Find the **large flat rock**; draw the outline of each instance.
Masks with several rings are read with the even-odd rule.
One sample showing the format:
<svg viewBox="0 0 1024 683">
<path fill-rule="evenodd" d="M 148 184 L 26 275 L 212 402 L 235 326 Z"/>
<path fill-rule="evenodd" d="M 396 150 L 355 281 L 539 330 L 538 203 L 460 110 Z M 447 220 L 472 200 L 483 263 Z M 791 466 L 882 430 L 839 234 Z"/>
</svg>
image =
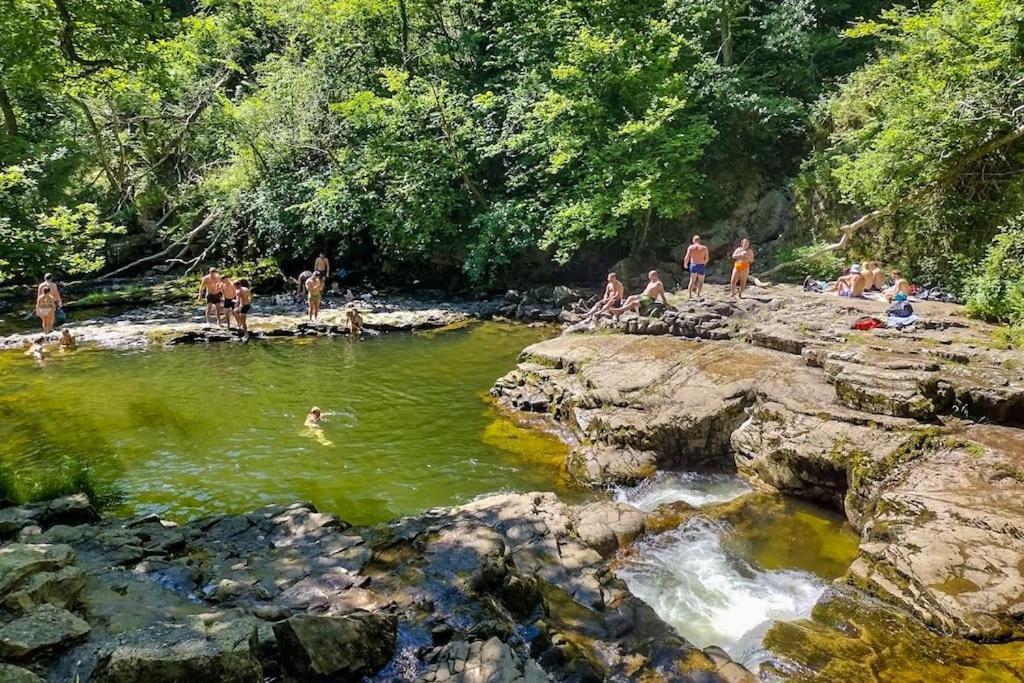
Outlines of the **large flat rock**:
<svg viewBox="0 0 1024 683">
<path fill-rule="evenodd" d="M 30 658 L 42 652 L 68 645 L 89 633 L 90 627 L 85 621 L 66 610 L 47 604 L 37 608 L 29 615 L 16 620 L 0 628 L 0 657 L 17 660 Z"/>
</svg>

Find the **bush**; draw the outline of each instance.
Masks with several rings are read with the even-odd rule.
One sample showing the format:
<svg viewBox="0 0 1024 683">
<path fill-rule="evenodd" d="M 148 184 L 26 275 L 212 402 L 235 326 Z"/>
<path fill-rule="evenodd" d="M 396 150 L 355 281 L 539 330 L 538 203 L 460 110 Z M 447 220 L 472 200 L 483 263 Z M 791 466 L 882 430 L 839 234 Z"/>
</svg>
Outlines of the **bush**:
<svg viewBox="0 0 1024 683">
<path fill-rule="evenodd" d="M 1010 323 L 1016 326 L 1024 326 L 1024 214 L 1020 214 L 1005 225 L 994 239 L 976 276 L 967 285 L 968 309 L 971 315 L 994 322 Z"/>
</svg>

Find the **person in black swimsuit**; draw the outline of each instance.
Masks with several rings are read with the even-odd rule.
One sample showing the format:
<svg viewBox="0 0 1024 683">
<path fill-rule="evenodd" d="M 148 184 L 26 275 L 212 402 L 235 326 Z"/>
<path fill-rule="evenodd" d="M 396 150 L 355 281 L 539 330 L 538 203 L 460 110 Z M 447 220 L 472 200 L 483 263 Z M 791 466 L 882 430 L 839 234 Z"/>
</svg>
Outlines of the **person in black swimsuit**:
<svg viewBox="0 0 1024 683">
<path fill-rule="evenodd" d="M 243 279 L 236 282 L 239 308 L 236 314 L 236 318 L 243 333 L 248 334 L 247 321 L 247 315 L 251 309 L 253 295 L 248 280 Z"/>
<path fill-rule="evenodd" d="M 207 325 L 210 325 L 210 319 L 211 313 L 215 313 L 218 327 L 221 325 L 221 318 L 223 314 L 221 303 L 222 299 L 221 284 L 221 279 L 216 268 L 211 266 L 207 275 L 202 278 L 199 290 L 198 298 L 202 299 L 205 293 L 206 306 L 205 317 Z"/>
</svg>

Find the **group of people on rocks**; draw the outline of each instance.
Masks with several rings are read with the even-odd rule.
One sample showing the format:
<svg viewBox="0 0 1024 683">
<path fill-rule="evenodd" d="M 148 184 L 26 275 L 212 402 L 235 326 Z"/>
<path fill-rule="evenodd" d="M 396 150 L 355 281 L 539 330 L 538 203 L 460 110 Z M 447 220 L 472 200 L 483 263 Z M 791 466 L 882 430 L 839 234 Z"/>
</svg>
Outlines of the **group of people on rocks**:
<svg viewBox="0 0 1024 683">
<path fill-rule="evenodd" d="M 247 316 L 252 306 L 253 294 L 247 279 L 240 279 L 236 282 L 226 275 L 220 273 L 216 267 L 210 267 L 208 272 L 201 280 L 197 298 L 201 301 L 205 299 L 205 318 L 207 325 L 211 325 L 211 314 L 220 328 L 222 319 L 230 331 L 232 317 L 243 334 L 248 334 Z"/>
<path fill-rule="evenodd" d="M 899 270 L 893 269 L 890 273 L 891 285 L 886 286 L 886 276 L 877 261 L 866 261 L 861 264 L 855 263 L 845 270 L 841 276 L 833 283 L 821 283 L 808 279 L 805 283 L 806 290 L 808 281 L 812 282 L 816 289 L 833 292 L 839 296 L 851 298 L 863 298 L 866 293 L 875 293 L 883 295 L 887 301 L 892 301 L 899 293 L 909 297 L 911 293 L 911 286 Z"/>
<path fill-rule="evenodd" d="M 638 312 L 643 315 L 648 313 L 657 302 L 669 308 L 665 287 L 657 270 L 650 270 L 647 276 L 648 281 L 641 293 L 625 297 L 625 287 L 615 272 L 609 272 L 603 295 L 585 314 L 584 320 L 605 314 L 616 316 L 626 312 Z M 710 251 L 698 235 L 694 235 L 684 255 L 682 265 L 689 273 L 688 298 L 701 297 L 710 258 Z M 746 289 L 751 265 L 756 255 L 748 239 L 744 238 L 732 252 L 732 272 L 729 286 L 731 298 L 741 298 Z"/>
<path fill-rule="evenodd" d="M 314 322 L 318 320 L 322 300 L 327 288 L 327 284 L 330 279 L 331 265 L 327 256 L 322 251 L 315 260 L 313 270 L 300 273 L 298 277 L 298 286 L 297 295 L 305 297 L 307 305 L 307 315 L 310 322 Z M 361 314 L 352 302 L 350 296 L 345 311 L 350 336 L 355 339 L 360 335 L 364 322 Z"/>
</svg>

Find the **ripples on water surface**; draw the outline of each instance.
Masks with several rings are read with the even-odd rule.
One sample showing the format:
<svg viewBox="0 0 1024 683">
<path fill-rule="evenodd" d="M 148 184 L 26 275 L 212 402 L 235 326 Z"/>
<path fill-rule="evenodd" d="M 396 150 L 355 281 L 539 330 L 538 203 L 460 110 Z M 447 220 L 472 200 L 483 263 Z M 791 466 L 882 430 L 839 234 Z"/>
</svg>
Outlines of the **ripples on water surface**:
<svg viewBox="0 0 1024 683">
<path fill-rule="evenodd" d="M 772 496 L 754 494 L 719 508 L 719 515 L 694 517 L 677 529 L 641 542 L 618 573 L 636 595 L 644 600 L 696 646 L 718 645 L 753 670 L 768 657 L 761 646 L 765 633 L 775 621 L 807 617 L 831 578 L 844 572 L 856 550 L 856 535 L 844 528 L 841 519 L 807 506 Z M 663 473 L 639 487 L 617 491 L 616 498 L 647 510 L 666 503 L 681 501 L 700 507 L 727 503 L 749 492 L 749 488 L 735 476 L 717 474 Z"/>
<path fill-rule="evenodd" d="M 500 490 L 552 490 L 565 449 L 553 438 L 517 427 L 500 418 L 482 399 L 493 380 L 512 368 L 519 350 L 551 333 L 527 327 L 486 323 L 438 335 L 396 334 L 354 344 L 345 339 L 316 338 L 291 341 L 214 345 L 132 352 L 84 352 L 48 359 L 41 368 L 18 355 L 0 357 L 0 460 L 13 464 L 21 477 L 43 476 L 63 458 L 87 459 L 126 494 L 126 512 L 153 512 L 180 518 L 247 510 L 269 503 L 305 499 L 354 523 L 371 523 Z M 322 430 L 314 432 L 302 426 L 307 410 L 315 404 L 326 412 Z"/>
</svg>

